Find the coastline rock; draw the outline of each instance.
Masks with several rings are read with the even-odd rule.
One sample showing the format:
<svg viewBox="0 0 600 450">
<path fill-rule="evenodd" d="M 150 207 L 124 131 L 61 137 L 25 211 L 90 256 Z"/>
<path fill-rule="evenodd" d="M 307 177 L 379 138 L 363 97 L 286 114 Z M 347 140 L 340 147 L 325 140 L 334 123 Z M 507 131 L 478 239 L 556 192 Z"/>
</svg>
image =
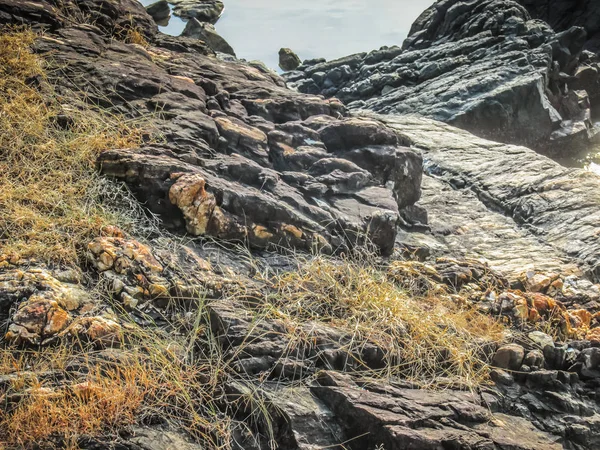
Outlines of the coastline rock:
<svg viewBox="0 0 600 450">
<path fill-rule="evenodd" d="M 564 77 L 575 75 L 585 40 L 585 30 L 576 27 L 557 33 L 541 21 L 532 20 L 526 8 L 511 0 L 483 0 L 474 5 L 458 0 L 443 0 L 434 4 L 418 18 L 402 47 L 381 48 L 368 54 L 356 55 L 310 66 L 286 75 L 290 85 L 304 92 L 319 92 L 327 97 L 336 96 L 353 110 L 367 110 L 387 114 L 416 114 L 458 126 L 481 136 L 505 142 L 532 146 L 542 152 L 555 156 L 568 157 L 574 155 L 596 137 L 597 132 L 590 118 L 590 105 L 583 99 L 572 106 L 573 101 L 566 88 Z"/>
<path fill-rule="evenodd" d="M 149 132 L 139 149 L 106 149 L 97 162 L 104 174 L 125 182 L 141 202 L 160 217 L 160 227 L 178 233 L 175 238 L 152 229 L 153 242 L 137 241 L 112 228 L 88 244 L 89 275 L 102 291 L 124 304 L 126 316 L 150 330 L 157 326 L 171 333 L 177 322 L 164 323 L 167 312 L 177 308 L 182 326 L 195 330 L 190 347 L 210 329 L 218 338 L 208 354 L 223 354 L 231 363 L 214 381 L 224 385 L 219 418 L 244 421 L 234 432 L 247 431 L 248 439 L 234 439 L 240 448 L 310 448 L 343 445 L 353 448 L 445 448 L 586 449 L 600 446 L 600 412 L 597 389 L 600 376 L 600 355 L 593 343 L 583 340 L 598 330 L 599 290 L 582 272 L 599 280 L 599 179 L 579 170 L 565 168 L 531 150 L 484 140 L 445 124 L 421 118 L 392 116 L 349 117 L 340 102 L 290 92 L 280 77 L 256 64 L 218 60 L 204 43 L 186 37 L 151 36 L 147 47 L 126 43 L 94 26 L 55 23 L 56 28 L 37 39 L 35 51 L 63 69 L 48 72 L 62 99 L 73 99 L 73 91 L 86 91 L 89 101 L 129 120 L 147 119 Z M 522 369 L 514 376 L 495 370 L 497 385 L 468 390 L 420 388 L 400 379 L 383 380 L 361 379 L 358 374 L 385 369 L 387 356 L 374 341 L 357 342 L 354 330 L 345 331 L 328 323 L 302 323 L 292 330 L 284 317 L 257 316 L 258 301 L 271 293 L 261 280 L 262 273 L 286 271 L 296 250 L 345 253 L 369 239 L 380 253 L 388 256 L 406 236 L 432 243 L 447 257 L 426 263 L 376 259 L 383 275 L 418 297 L 434 292 L 465 306 L 472 305 L 527 333 L 533 325 L 549 325 L 558 337 L 541 351 L 530 341 L 508 350 L 507 365 Z M 48 270 L 51 279 L 2 259 L 0 263 L 0 318 L 7 321 L 15 339 L 35 344 L 82 336 L 99 347 L 116 345 L 128 328 L 107 311 L 84 310 L 87 301 L 59 295 L 67 289 L 85 290 L 75 276 Z M 307 66 L 313 82 L 339 83 L 352 78 L 364 61 L 402 53 L 398 48 L 344 58 L 343 64 L 320 62 Z M 110 444 L 146 448 L 187 447 L 187 435 L 171 434 L 159 419 L 152 418 L 137 436 L 120 437 Z M 0 0 L 0 20 L 19 21 L 36 13 L 51 22 L 50 10 L 26 4 L 6 17 L 6 4 Z M 510 18 L 524 13 L 520 8 L 491 7 L 483 16 L 492 24 L 515 25 Z M 417 233 L 398 232 L 400 217 L 428 217 L 430 225 Z M 255 398 L 269 413 L 270 434 L 261 429 L 263 423 L 248 420 Z M 441 36 L 462 36 L 487 25 L 468 20 L 466 29 L 440 30 Z M 585 96 L 575 95 L 563 106 L 576 115 L 586 111 Z M 474 341 L 488 363 L 498 345 Z M 87 448 L 105 448 L 111 436 L 91 437 Z M 252 247 L 252 254 L 241 253 L 229 240 Z M 473 4 L 463 3 L 452 14 L 470 13 Z M 198 305 L 206 305 L 206 317 L 195 323 Z M 454 386 L 453 380 L 439 379 L 440 386 Z M 424 164 L 425 197 L 420 199 Z M 122 0 L 124 10 L 138 7 Z M 184 238 L 189 246 L 173 245 Z M 567 55 L 558 45 L 559 57 Z"/>
<path fill-rule="evenodd" d="M 169 19 L 171 12 L 169 4 L 166 0 L 160 0 L 146 7 L 146 10 L 154 20 L 156 23 L 163 22 Z"/>
<path fill-rule="evenodd" d="M 600 53 L 600 5 L 593 0 L 541 0 L 518 0 L 530 13 L 533 17 L 546 21 L 555 31 L 563 31 L 575 26 L 583 27 L 587 33 L 586 42 L 584 48 L 595 53 Z"/>
<path fill-rule="evenodd" d="M 218 0 L 169 0 L 169 2 L 173 7 L 173 13 L 176 15 L 185 19 L 190 19 L 194 18 L 201 22 L 207 22 L 214 25 L 220 17 L 224 9 L 224 5 L 222 1 Z"/>
<path fill-rule="evenodd" d="M 279 51 L 279 67 L 284 71 L 292 71 L 296 69 L 301 65 L 301 61 L 297 54 L 294 53 L 291 49 L 287 48 L 281 48 Z"/>
<path fill-rule="evenodd" d="M 488 209 L 502 212 L 517 227 L 528 235 L 554 250 L 557 265 L 550 272 L 564 270 L 565 266 L 561 259 L 575 263 L 596 282 L 600 280 L 600 246 L 596 237 L 600 227 L 600 198 L 599 194 L 600 178 L 594 174 L 578 169 L 567 168 L 529 149 L 485 140 L 451 126 L 419 117 L 386 115 L 377 117 L 404 137 L 405 141 L 421 150 L 425 161 L 425 169 L 428 174 L 460 191 L 467 190 L 475 194 L 480 202 Z M 521 264 L 521 270 L 529 264 L 524 260 Z"/>
<path fill-rule="evenodd" d="M 203 40 L 213 51 L 228 54 L 236 57 L 234 50 L 224 38 L 218 34 L 214 26 L 210 23 L 202 22 L 195 18 L 191 18 L 187 23 L 181 35 L 187 37 Z"/>
</svg>

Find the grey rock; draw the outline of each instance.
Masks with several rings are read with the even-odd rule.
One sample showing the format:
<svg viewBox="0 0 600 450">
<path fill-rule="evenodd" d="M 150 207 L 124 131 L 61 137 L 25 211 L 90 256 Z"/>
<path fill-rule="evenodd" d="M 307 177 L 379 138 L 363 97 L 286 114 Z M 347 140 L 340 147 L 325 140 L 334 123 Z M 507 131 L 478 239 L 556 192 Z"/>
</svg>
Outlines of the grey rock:
<svg viewBox="0 0 600 450">
<path fill-rule="evenodd" d="M 509 344 L 499 348 L 493 358 L 492 365 L 501 369 L 506 369 L 514 371 L 519 370 L 523 362 L 524 356 L 525 356 L 523 347 L 517 344 Z"/>
<path fill-rule="evenodd" d="M 582 28 L 569 28 L 558 34 L 541 21 L 532 20 L 526 8 L 511 0 L 484 0 L 475 4 L 458 0 L 443 0 L 433 5 L 417 19 L 401 49 L 378 50 L 362 56 L 356 55 L 304 68 L 307 78 L 316 72 L 327 72 L 327 77 L 322 86 L 322 95 L 334 95 L 356 110 L 368 110 L 389 114 L 417 114 L 456 125 L 484 137 L 532 146 L 543 152 L 557 156 L 572 156 L 597 135 L 590 117 L 581 118 L 581 113 L 589 114 L 591 107 L 582 105 L 576 112 L 564 107 L 570 100 L 560 73 L 574 76 L 585 41 Z"/>
<path fill-rule="evenodd" d="M 166 20 L 170 17 L 171 13 L 169 3 L 165 0 L 160 0 L 146 7 L 146 11 L 151 15 L 155 22 L 162 22 Z"/>
<path fill-rule="evenodd" d="M 287 48 L 281 48 L 279 51 L 279 66 L 282 70 L 287 71 L 292 71 L 296 69 L 301 65 L 301 61 L 297 54 L 292 51 L 291 49 Z"/>
<path fill-rule="evenodd" d="M 207 22 L 201 22 L 195 18 L 191 18 L 187 23 L 182 35 L 183 36 L 199 39 L 205 42 L 210 48 L 216 52 L 219 52 L 231 55 L 235 57 L 235 53 L 233 49 L 225 39 L 218 34 L 214 26 Z"/>
<path fill-rule="evenodd" d="M 541 351 L 536 349 L 528 352 L 523 360 L 523 364 L 530 367 L 543 368 L 544 366 L 544 355 Z"/>
<path fill-rule="evenodd" d="M 558 31 L 562 31 L 575 26 L 583 27 L 587 33 L 585 48 L 596 52 L 600 52 L 600 9 L 598 3 L 593 0 L 552 0 L 548 1 L 530 0 L 518 0 L 522 5 L 527 8 L 531 15 L 536 18 L 543 20 L 552 26 L 552 28 Z"/>
<path fill-rule="evenodd" d="M 528 333 L 528 337 L 535 345 L 539 347 L 539 349 L 544 350 L 546 346 L 554 347 L 554 340 L 547 334 L 540 331 L 535 331 Z"/>
<path fill-rule="evenodd" d="M 176 15 L 186 19 L 196 18 L 199 22 L 207 22 L 213 24 L 217 22 L 221 15 L 224 9 L 224 5 L 222 1 L 218 0 L 169 0 L 169 3 L 173 5 L 173 13 Z"/>
<path fill-rule="evenodd" d="M 535 245 L 546 255 L 539 263 L 546 266 L 553 258 L 554 270 L 566 270 L 565 264 L 554 258 L 560 258 L 576 265 L 570 267 L 576 272 L 582 270 L 596 280 L 600 280 L 600 245 L 596 237 L 600 229 L 598 218 L 600 205 L 600 177 L 582 170 L 567 168 L 526 148 L 496 143 L 475 137 L 471 134 L 441 123 L 415 117 L 378 116 L 383 122 L 400 132 L 404 139 L 420 149 L 426 162 L 426 171 L 444 183 L 453 186 L 458 184 L 474 192 L 478 200 L 489 209 L 502 212 L 508 219 L 507 223 L 511 223 L 531 238 L 535 238 L 544 245 Z M 521 270 L 530 263 L 532 256 L 522 258 Z"/>
</svg>

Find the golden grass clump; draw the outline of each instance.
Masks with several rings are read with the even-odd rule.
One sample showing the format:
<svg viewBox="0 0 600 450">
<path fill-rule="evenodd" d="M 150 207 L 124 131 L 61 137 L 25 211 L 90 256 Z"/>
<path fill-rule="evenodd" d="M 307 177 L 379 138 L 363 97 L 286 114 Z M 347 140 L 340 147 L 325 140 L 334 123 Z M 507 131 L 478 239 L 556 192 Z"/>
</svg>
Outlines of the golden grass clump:
<svg viewBox="0 0 600 450">
<path fill-rule="evenodd" d="M 271 282 L 276 294 L 271 296 L 265 308 L 270 316 L 281 319 L 293 329 L 310 321 L 317 321 L 336 328 L 352 336 L 352 347 L 345 350 L 359 359 L 360 349 L 366 342 L 374 344 L 384 352 L 385 368 L 371 372 L 377 376 L 411 380 L 425 386 L 443 385 L 474 386 L 487 382 L 489 369 L 485 347 L 491 343 L 503 340 L 504 328 L 492 318 L 476 311 L 471 307 L 456 302 L 449 296 L 440 296 L 436 293 L 417 297 L 394 283 L 393 279 L 375 265 L 347 260 L 340 262 L 324 257 L 315 257 L 295 270 L 276 277 Z"/>
<path fill-rule="evenodd" d="M 214 407 L 215 398 L 219 397 L 217 390 L 219 372 L 213 362 L 194 362 L 180 355 L 181 343 L 176 340 L 139 329 L 133 332 L 135 342 L 119 350 L 112 349 L 99 351 L 66 344 L 42 350 L 0 350 L 0 379 L 9 380 L 0 384 L 0 400 L 3 411 L 0 415 L 0 448 L 77 448 L 77 442 L 84 437 L 105 437 L 109 439 L 137 424 L 158 422 L 171 424 L 174 428 L 183 430 L 210 449 L 226 448 L 230 439 L 230 421 Z"/>
<path fill-rule="evenodd" d="M 124 120 L 90 108 L 76 109 L 67 105 L 57 96 L 46 78 L 43 60 L 32 52 L 31 48 L 36 38 L 33 32 L 22 29 L 5 29 L 0 32 L 0 251 L 5 254 L 63 263 L 72 263 L 78 260 L 78 249 L 105 226 L 115 223 L 118 218 L 104 208 L 94 192 L 100 178 L 93 168 L 97 155 L 106 149 L 134 147 L 140 143 L 141 131 L 136 127 L 128 125 Z"/>
</svg>

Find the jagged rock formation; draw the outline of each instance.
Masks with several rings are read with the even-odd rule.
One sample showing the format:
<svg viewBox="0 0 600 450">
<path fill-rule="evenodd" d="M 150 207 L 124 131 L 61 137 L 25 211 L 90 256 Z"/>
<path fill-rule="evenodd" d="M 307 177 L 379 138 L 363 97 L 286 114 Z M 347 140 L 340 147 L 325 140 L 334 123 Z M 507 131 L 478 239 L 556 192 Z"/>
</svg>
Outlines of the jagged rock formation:
<svg viewBox="0 0 600 450">
<path fill-rule="evenodd" d="M 582 91 L 570 91 L 565 85 L 576 72 L 585 40 L 585 31 L 575 26 L 557 34 L 544 22 L 532 20 L 526 8 L 511 0 L 499 1 L 495 0 L 477 1 L 442 0 L 436 3 L 418 18 L 402 47 L 386 48 L 333 61 L 304 66 L 302 70 L 285 75 L 287 80 L 302 92 L 338 97 L 352 109 L 366 109 L 382 113 L 419 115 L 453 124 L 482 136 L 506 142 L 530 145 L 545 153 L 564 157 L 574 153 L 596 135 L 591 121 L 588 95 Z"/>
<path fill-rule="evenodd" d="M 134 152 L 114 149 L 104 153 L 98 163 L 103 173 L 126 180 L 152 210 L 160 214 L 166 223 L 194 234 L 247 242 L 256 247 L 281 246 L 308 249 L 315 247 L 331 252 L 346 249 L 367 237 L 384 253 L 392 252 L 400 210 L 417 202 L 420 194 L 421 158 L 415 152 L 399 145 L 396 135 L 373 120 L 343 119 L 345 111 L 340 102 L 299 95 L 283 88 L 283 82 L 275 75 L 259 67 L 221 62 L 205 54 L 211 52 L 201 47 L 201 53 L 187 50 L 195 41 L 156 37 L 164 46 L 159 59 L 156 51 L 102 39 L 96 30 L 83 27 L 57 29 L 57 40 L 40 40 L 38 52 L 53 52 L 56 61 L 65 65 L 65 88 L 89 90 L 91 99 L 102 104 L 111 104 L 133 116 L 148 113 L 156 114 L 152 124 L 167 142 L 153 144 Z"/>
<path fill-rule="evenodd" d="M 526 7 L 533 17 L 544 21 L 557 31 L 563 31 L 575 26 L 583 27 L 587 33 L 587 40 L 584 48 L 595 53 L 600 52 L 600 6 L 593 0 L 586 0 L 582 1 L 576 0 L 519 0 L 519 3 Z"/>
</svg>

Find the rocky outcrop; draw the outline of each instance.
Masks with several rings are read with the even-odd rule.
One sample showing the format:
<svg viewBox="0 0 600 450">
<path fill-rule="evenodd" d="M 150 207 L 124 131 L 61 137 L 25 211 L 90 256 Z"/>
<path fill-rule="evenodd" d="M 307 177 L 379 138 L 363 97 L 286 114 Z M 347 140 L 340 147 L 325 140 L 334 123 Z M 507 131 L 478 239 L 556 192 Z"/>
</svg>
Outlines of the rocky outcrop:
<svg viewBox="0 0 600 450">
<path fill-rule="evenodd" d="M 582 1 L 576 0 L 518 0 L 530 13 L 533 17 L 544 21 L 557 31 L 563 31 L 575 26 L 581 27 L 585 29 L 587 33 L 586 43 L 584 48 L 595 53 L 600 53 L 600 5 L 593 0 L 586 0 Z"/>
<path fill-rule="evenodd" d="M 288 82 L 302 92 L 318 93 L 339 98 L 353 110 L 365 109 L 388 114 L 417 114 L 459 126 L 482 136 L 511 143 L 527 144 L 549 154 L 565 157 L 574 154 L 596 134 L 590 116 L 590 104 L 585 91 L 568 91 L 564 82 L 576 72 L 585 40 L 585 31 L 575 27 L 556 34 L 546 23 L 532 19 L 525 8 L 512 0 L 471 2 L 444 0 L 436 3 L 418 18 L 402 47 L 383 48 L 366 54 L 359 54 L 333 61 L 304 66 L 298 71 L 285 74 Z"/>
<path fill-rule="evenodd" d="M 225 63 L 205 54 L 212 53 L 200 42 L 157 35 L 156 46 L 147 49 L 104 38 L 97 29 L 71 27 L 58 30 L 54 38 L 40 39 L 37 51 L 42 55 L 51 52 L 57 64 L 64 64 L 67 76 L 56 80 L 64 91 L 87 89 L 91 101 L 111 106 L 133 117 L 153 115 L 151 120 L 156 136 L 164 136 L 164 143 L 155 142 L 136 151 L 111 150 L 103 153 L 98 164 L 104 174 L 127 181 L 140 198 L 170 226 L 193 234 L 243 242 L 259 248 L 319 248 L 328 252 L 340 251 L 370 239 L 382 253 L 392 253 L 401 210 L 415 203 L 420 196 L 421 158 L 417 153 L 400 145 L 394 133 L 372 120 L 342 119 L 346 111 L 338 101 L 300 95 L 284 88 L 281 78 L 264 68 L 240 63 Z"/>
<path fill-rule="evenodd" d="M 146 10 L 155 21 L 155 22 L 160 23 L 166 21 L 170 18 L 171 14 L 171 10 L 169 4 L 166 0 L 160 0 L 146 7 Z"/>
</svg>

